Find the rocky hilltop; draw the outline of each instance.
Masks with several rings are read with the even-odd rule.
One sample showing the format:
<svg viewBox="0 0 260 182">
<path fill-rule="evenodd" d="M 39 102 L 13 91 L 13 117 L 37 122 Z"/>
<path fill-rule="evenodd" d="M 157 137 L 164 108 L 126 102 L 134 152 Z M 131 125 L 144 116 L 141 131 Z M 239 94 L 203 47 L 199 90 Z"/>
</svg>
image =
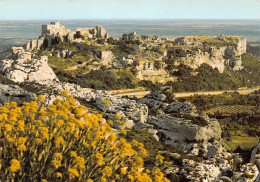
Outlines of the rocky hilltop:
<svg viewBox="0 0 260 182">
<path fill-rule="evenodd" d="M 225 67 L 228 66 L 233 69 L 236 70 L 242 69 L 241 55 L 246 52 L 246 40 L 244 37 L 232 36 L 193 36 L 177 38 L 176 39 L 160 38 L 158 36 L 148 35 L 144 35 L 138 36 L 135 32 L 122 34 L 122 38 L 110 37 L 106 31 L 102 26 L 98 26 L 91 28 L 77 28 L 75 32 L 68 29 L 61 22 L 53 22 L 49 25 L 42 25 L 42 35 L 36 40 L 32 40 L 25 46 L 26 50 L 41 49 L 45 49 L 54 45 L 67 42 L 76 45 L 78 49 L 83 50 L 81 44 L 87 41 L 89 43 L 97 43 L 101 45 L 111 45 L 110 49 L 102 50 L 92 50 L 93 58 L 98 58 L 101 60 L 101 64 L 115 69 L 130 68 L 135 70 L 137 78 L 144 80 L 151 80 L 154 82 L 166 82 L 174 79 L 170 77 L 165 70 L 166 67 L 170 65 L 177 66 L 182 65 L 186 65 L 192 68 L 198 68 L 201 64 L 205 63 L 223 72 Z M 73 51 L 64 49 L 52 49 L 52 55 L 57 57 L 68 58 L 72 57 L 74 53 Z M 115 51 L 113 51 L 112 46 L 119 44 L 129 51 L 125 54 L 115 55 Z"/>
<path fill-rule="evenodd" d="M 255 164 L 259 165 L 259 145 L 252 153 L 252 163 L 244 163 L 238 153 L 232 153 L 225 148 L 226 143 L 221 138 L 221 128 L 217 120 L 199 112 L 190 102 L 180 102 L 175 98 L 171 87 L 159 87 L 143 98 L 139 99 L 119 98 L 115 97 L 105 90 L 89 90 L 76 84 L 60 81 L 48 63 L 48 58 L 59 57 L 67 58 L 74 56 L 76 51 L 85 52 L 83 44 L 98 43 L 106 46 L 121 41 L 123 47 L 135 50 L 128 55 L 115 55 L 112 50 L 90 50 L 92 58 L 101 62 L 100 67 L 105 65 L 114 69 L 129 67 L 135 70 L 140 79 L 147 79 L 158 80 L 166 78 L 167 74 L 164 69 L 166 65 L 163 61 L 164 57 L 175 58 L 173 64 L 185 64 L 195 67 L 202 63 L 206 63 L 216 67 L 221 71 L 226 63 L 234 69 L 241 69 L 240 55 L 245 52 L 245 39 L 238 37 L 186 37 L 173 40 L 162 39 L 156 36 L 144 35 L 140 37 L 135 33 L 125 34 L 120 38 L 109 37 L 108 33 L 100 25 L 93 28 L 78 28 L 75 33 L 67 29 L 60 22 L 55 22 L 50 25 L 43 25 L 42 34 L 39 39 L 30 41 L 25 48 L 19 47 L 12 48 L 12 54 L 8 59 L 0 60 L 0 69 L 1 77 L 9 80 L 11 84 L 5 84 L 0 79 L 0 106 L 8 101 L 15 101 L 20 104 L 34 100 L 37 94 L 41 93 L 46 97 L 45 104 L 51 104 L 58 97 L 60 92 L 65 90 L 78 100 L 78 105 L 84 104 L 98 112 L 106 112 L 104 119 L 112 120 L 115 133 L 122 129 L 132 130 L 140 128 L 148 131 L 155 139 L 168 146 L 179 149 L 180 153 L 171 153 L 171 159 L 177 160 L 180 166 L 168 166 L 163 172 L 168 175 L 177 173 L 185 177 L 186 181 L 254 181 L 259 173 Z M 52 46 L 67 43 L 76 45 L 77 50 L 63 49 Z M 37 50 L 48 50 L 48 56 L 36 54 Z M 234 170 L 231 165 L 240 165 L 240 170 Z"/>
</svg>

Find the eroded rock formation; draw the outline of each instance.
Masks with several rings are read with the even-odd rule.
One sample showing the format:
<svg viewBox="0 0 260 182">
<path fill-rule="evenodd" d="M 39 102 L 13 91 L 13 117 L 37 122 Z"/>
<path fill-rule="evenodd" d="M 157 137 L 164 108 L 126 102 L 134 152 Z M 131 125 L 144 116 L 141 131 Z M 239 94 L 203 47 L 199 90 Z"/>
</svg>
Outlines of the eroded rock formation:
<svg viewBox="0 0 260 182">
<path fill-rule="evenodd" d="M 13 52 L 12 59 L 10 59 L 0 60 L 0 72 L 6 76 L 9 79 L 15 82 L 20 83 L 26 83 L 24 82 L 33 83 L 37 83 L 43 85 L 50 84 L 53 82 L 58 81 L 58 79 L 52 69 L 49 67 L 48 62 L 48 57 L 46 56 L 41 56 L 40 59 L 32 59 L 31 57 L 31 53 L 26 51 L 22 48 L 18 47 L 19 48 L 13 48 Z"/>
</svg>

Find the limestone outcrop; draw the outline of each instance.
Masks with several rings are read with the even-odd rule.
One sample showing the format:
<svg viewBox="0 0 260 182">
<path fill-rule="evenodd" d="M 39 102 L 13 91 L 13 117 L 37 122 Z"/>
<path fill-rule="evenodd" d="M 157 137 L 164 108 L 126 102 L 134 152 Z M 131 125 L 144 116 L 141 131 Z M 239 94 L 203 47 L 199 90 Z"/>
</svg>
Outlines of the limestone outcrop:
<svg viewBox="0 0 260 182">
<path fill-rule="evenodd" d="M 204 154 L 211 155 L 210 152 L 215 153 L 221 148 L 219 143 L 213 143 L 220 140 L 221 136 L 221 129 L 219 124 L 217 120 L 208 118 L 204 118 L 209 123 L 205 126 L 201 126 L 197 124 L 191 120 L 183 118 L 179 118 L 168 115 L 161 115 L 154 117 L 150 117 L 147 122 L 150 124 L 155 125 L 158 131 L 159 138 L 166 143 L 174 146 L 183 150 L 194 150 L 190 152 L 195 155 L 199 153 L 201 149 Z M 211 146 L 215 148 L 216 152 L 212 151 L 214 150 Z"/>
<path fill-rule="evenodd" d="M 197 112 L 197 110 L 195 106 L 194 106 L 190 103 L 186 101 L 184 102 L 178 102 L 175 98 L 174 94 L 172 92 L 170 87 L 160 87 L 156 89 L 151 91 L 151 93 L 147 95 L 143 98 L 139 99 L 138 103 L 139 102 L 145 104 L 150 108 L 150 109 L 159 111 L 157 110 L 163 111 L 163 113 L 180 113 L 193 114 Z"/>
<path fill-rule="evenodd" d="M 183 37 L 175 39 L 173 43 L 173 47 L 169 47 L 168 49 L 171 53 L 169 56 L 175 55 L 175 63 L 174 61 L 175 66 L 182 64 L 186 65 L 192 68 L 198 68 L 201 64 L 205 63 L 213 67 L 213 68 L 217 68 L 220 72 L 223 72 L 226 65 L 228 65 L 235 70 L 239 70 L 243 68 L 242 66 L 241 55 L 246 52 L 246 39 L 243 37 L 232 36 L 228 37 L 222 36 L 217 37 L 197 36 L 186 36 L 188 37 Z"/>
<path fill-rule="evenodd" d="M 113 62 L 115 58 L 114 54 L 110 51 L 102 51 L 100 54 L 102 64 L 105 65 L 112 65 Z"/>
<path fill-rule="evenodd" d="M 147 105 L 154 115 L 149 117 L 147 123 L 152 125 L 156 128 L 159 139 L 165 143 L 174 146 L 194 155 L 199 155 L 199 153 L 209 157 L 209 156 L 213 156 L 220 152 L 221 152 L 221 145 L 219 142 L 221 138 L 221 129 L 219 124 L 217 120 L 209 118 L 206 114 L 201 113 L 197 113 L 197 110 L 195 106 L 188 102 L 178 102 L 175 98 L 170 87 L 159 87 L 143 98 L 138 101 L 139 102 Z"/>
<path fill-rule="evenodd" d="M 31 53 L 26 51 L 25 52 L 23 48 L 13 48 L 13 55 L 14 59 L 10 59 L 0 60 L 0 72 L 6 76 L 9 79 L 15 82 L 19 83 L 23 83 L 27 82 L 32 83 L 37 83 L 42 85 L 51 84 L 52 82 L 59 81 L 52 69 L 49 67 L 48 62 L 48 58 L 47 56 L 43 56 L 42 55 L 40 59 L 31 59 Z"/>
<path fill-rule="evenodd" d="M 257 167 L 259 172 L 260 170 L 260 141 L 257 146 L 253 149 L 251 156 L 251 162 L 255 164 Z M 260 181 L 260 173 L 258 173 L 258 176 L 257 176 L 255 181 Z"/>
<path fill-rule="evenodd" d="M 77 28 L 76 31 L 77 36 L 81 37 L 85 39 L 90 38 L 105 38 L 105 39 L 109 38 L 109 36 L 105 29 L 101 26 L 99 25 L 93 28 Z"/>
<path fill-rule="evenodd" d="M 122 120 L 126 122 L 126 123 L 127 124 L 123 126 L 130 128 L 134 126 L 134 124 L 139 123 L 144 123 L 147 121 L 148 117 L 148 107 L 144 104 L 137 103 L 135 100 L 131 100 L 126 98 L 118 98 L 111 95 L 112 94 L 107 91 L 101 90 L 92 91 L 82 88 L 78 85 L 74 84 L 66 83 L 55 82 L 47 86 L 54 91 L 59 93 L 64 90 L 68 92 L 68 94 L 74 95 L 74 97 L 83 99 L 87 102 L 91 103 L 92 104 L 100 110 L 104 110 L 109 114 L 109 118 L 113 119 L 117 113 L 121 116 Z M 104 100 L 108 100 L 109 104 L 105 104 Z"/>
<path fill-rule="evenodd" d="M 29 92 L 26 90 L 22 88 L 17 85 L 10 84 L 8 85 L 0 84 L 0 106 L 2 105 L 6 102 L 10 102 L 12 101 L 17 102 L 18 105 L 20 105 L 24 102 L 29 102 L 36 99 L 36 94 Z"/>
</svg>

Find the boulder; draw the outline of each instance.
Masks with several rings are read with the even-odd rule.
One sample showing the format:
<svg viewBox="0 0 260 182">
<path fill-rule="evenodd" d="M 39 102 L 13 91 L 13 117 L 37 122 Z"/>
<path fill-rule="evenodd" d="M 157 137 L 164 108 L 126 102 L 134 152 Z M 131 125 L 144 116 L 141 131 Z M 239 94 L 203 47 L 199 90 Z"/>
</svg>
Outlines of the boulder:
<svg viewBox="0 0 260 182">
<path fill-rule="evenodd" d="M 253 149 L 251 156 L 251 162 L 255 164 L 257 167 L 259 172 L 260 170 L 260 141 L 257 146 Z M 257 175 L 259 176 L 257 176 L 255 181 L 260 181 L 260 174 Z"/>
<path fill-rule="evenodd" d="M 24 102 L 28 102 L 32 101 L 36 99 L 36 94 L 29 92 L 22 88 L 17 85 L 9 84 L 11 85 L 6 85 L 0 84 L 0 105 L 4 104 L 6 102 L 10 102 L 12 101 L 17 102 L 18 105 L 20 105 Z"/>
<path fill-rule="evenodd" d="M 205 126 L 200 126 L 190 120 L 184 118 L 180 118 L 174 117 L 167 115 L 162 115 L 154 117 L 150 117 L 147 122 L 150 124 L 155 125 L 158 131 L 158 135 L 161 141 L 164 141 L 164 143 L 172 145 L 180 149 L 185 150 L 193 150 L 194 146 L 192 147 L 188 144 L 196 144 L 196 148 L 203 150 L 204 149 L 210 155 L 215 155 L 218 149 L 217 147 L 213 147 L 215 142 L 219 141 L 221 137 L 221 129 L 219 124 L 217 120 L 213 119 L 208 119 L 208 124 Z M 209 149 L 208 146 L 212 146 Z M 213 142 L 213 144 L 210 143 Z"/>
</svg>

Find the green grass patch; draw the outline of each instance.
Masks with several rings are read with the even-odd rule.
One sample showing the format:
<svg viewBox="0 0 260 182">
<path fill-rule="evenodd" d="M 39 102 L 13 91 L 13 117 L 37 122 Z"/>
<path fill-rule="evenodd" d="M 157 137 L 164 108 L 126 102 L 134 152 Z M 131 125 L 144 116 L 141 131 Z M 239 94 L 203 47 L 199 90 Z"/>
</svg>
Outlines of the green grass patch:
<svg viewBox="0 0 260 182">
<path fill-rule="evenodd" d="M 78 65 L 76 62 L 71 59 L 64 59 L 57 57 L 53 56 L 49 56 L 48 58 L 48 62 L 51 67 L 54 67 L 58 69 L 59 70 L 63 70 L 73 66 Z"/>
<path fill-rule="evenodd" d="M 246 150 L 250 149 L 254 147 L 258 144 L 259 138 L 257 137 L 250 137 L 236 136 L 232 136 L 231 138 L 230 136 L 230 141 L 227 141 L 227 144 L 234 150 L 238 147 L 239 147 L 244 150 Z"/>
<path fill-rule="evenodd" d="M 200 39 L 200 43 L 201 42 L 208 45 L 217 46 L 229 46 L 227 45 L 235 46 L 237 45 L 237 41 L 236 43 L 235 39 L 231 38 L 226 38 L 226 41 L 220 40 L 216 37 L 207 37 Z"/>
</svg>

